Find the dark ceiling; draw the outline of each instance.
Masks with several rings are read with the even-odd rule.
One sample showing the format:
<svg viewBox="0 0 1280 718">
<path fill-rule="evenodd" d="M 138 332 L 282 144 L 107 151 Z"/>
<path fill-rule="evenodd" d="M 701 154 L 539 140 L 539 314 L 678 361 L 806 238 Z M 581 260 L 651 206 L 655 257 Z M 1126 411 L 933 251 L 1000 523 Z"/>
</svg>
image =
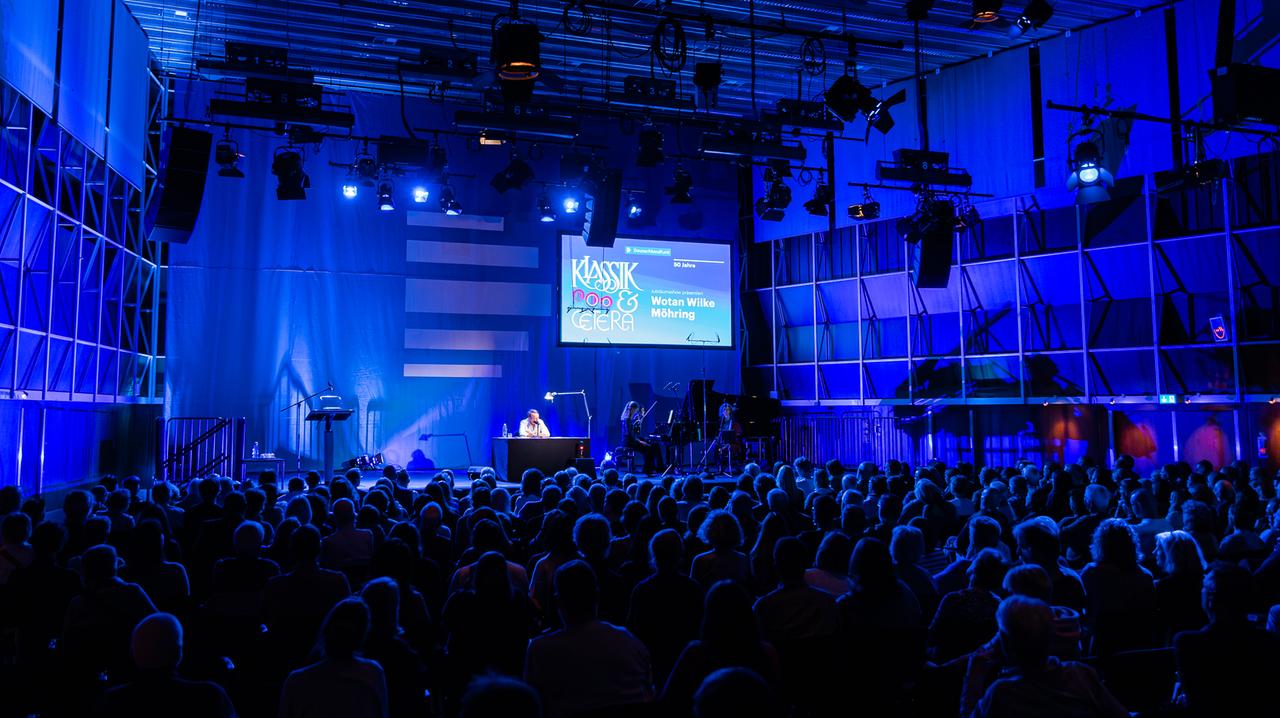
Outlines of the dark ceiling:
<svg viewBox="0 0 1280 718">
<path fill-rule="evenodd" d="M 560 83 L 539 82 L 538 96 L 558 95 L 569 100 L 601 101 L 606 90 L 619 91 L 625 75 L 667 75 L 649 52 L 656 24 L 663 11 L 686 17 L 687 63 L 679 76 L 685 96 L 691 96 L 694 63 L 720 60 L 725 67 L 718 109 L 741 113 L 755 105 L 768 109 L 781 97 L 815 98 L 843 70 L 850 48 L 838 38 L 847 32 L 857 38 L 857 65 L 860 78 L 868 86 L 913 75 L 913 29 L 900 0 L 707 0 L 637 1 L 618 0 L 526 1 L 519 5 L 520 16 L 535 22 L 543 33 L 542 64 L 560 78 Z M 150 37 L 151 48 L 166 73 L 191 75 L 195 59 L 222 59 L 224 42 L 230 40 L 288 47 L 291 66 L 315 72 L 316 81 L 334 90 L 398 91 L 397 62 L 416 58 L 420 46 L 458 47 L 478 52 L 481 66 L 488 68 L 492 22 L 496 15 L 510 12 L 509 0 L 455 0 L 446 3 L 403 0 L 125 0 Z M 971 26 L 972 6 L 968 1 L 938 0 L 920 28 L 924 70 L 964 61 L 1066 30 L 1129 14 L 1157 0 L 1050 0 L 1056 12 L 1044 27 L 1017 38 L 998 25 Z M 825 34 L 825 41 L 810 44 L 810 74 L 803 73 L 801 45 L 807 34 Z M 1028 0 L 1008 0 L 999 13 L 1003 22 L 1019 17 Z M 479 97 L 475 85 L 457 82 L 446 92 L 466 100 Z M 433 88 L 409 79 L 407 92 L 424 94 Z M 709 16 L 714 29 L 709 40 L 699 16 Z"/>
</svg>

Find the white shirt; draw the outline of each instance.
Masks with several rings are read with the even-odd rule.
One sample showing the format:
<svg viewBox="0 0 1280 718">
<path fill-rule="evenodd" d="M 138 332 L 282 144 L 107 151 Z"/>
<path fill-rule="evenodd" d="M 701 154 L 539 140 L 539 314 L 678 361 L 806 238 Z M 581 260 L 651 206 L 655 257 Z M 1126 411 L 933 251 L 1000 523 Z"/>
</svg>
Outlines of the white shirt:
<svg viewBox="0 0 1280 718">
<path fill-rule="evenodd" d="M 528 418 L 520 421 L 519 427 L 518 436 L 526 438 L 550 438 L 550 433 L 545 422 L 540 420 L 536 425 L 531 424 Z"/>
</svg>

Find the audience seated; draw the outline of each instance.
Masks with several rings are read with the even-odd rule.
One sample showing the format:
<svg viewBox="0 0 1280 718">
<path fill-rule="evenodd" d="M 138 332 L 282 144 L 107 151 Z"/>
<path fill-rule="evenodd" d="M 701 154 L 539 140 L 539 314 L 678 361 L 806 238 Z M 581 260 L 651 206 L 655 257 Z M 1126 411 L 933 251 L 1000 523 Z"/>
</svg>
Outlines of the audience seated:
<svg viewBox="0 0 1280 718">
<path fill-rule="evenodd" d="M 388 691 L 383 668 L 376 662 L 358 655 L 368 637 L 371 619 L 368 606 L 360 598 L 346 598 L 333 607 L 325 618 L 320 631 L 320 660 L 289 674 L 280 696 L 279 718 L 310 718 L 314 716 L 329 716 L 349 718 L 387 718 L 389 708 Z"/>
<path fill-rule="evenodd" d="M 226 692 L 216 682 L 184 680 L 177 673 L 183 657 L 183 627 L 175 616 L 165 613 L 155 613 L 142 620 L 132 632 L 131 653 L 139 673 L 135 680 L 108 690 L 95 713 L 103 718 L 167 718 L 176 714 L 198 718 L 234 718 L 236 713 Z"/>
<path fill-rule="evenodd" d="M 606 470 L 599 479 L 571 470 L 526 475 L 517 490 L 485 470 L 463 491 L 446 470 L 415 489 L 400 468 L 372 481 L 353 471 L 339 477 L 262 475 L 249 482 L 211 475 L 181 486 L 107 477 L 46 510 L 43 499 L 0 487 L 0 659 L 7 664 L 0 711 L 20 715 L 409 716 L 680 716 L 971 715 L 1117 715 L 1117 699 L 1133 712 L 1170 711 L 1175 680 L 1192 715 L 1235 715 L 1263 702 L 1277 660 L 1275 624 L 1280 623 L 1280 506 L 1272 476 L 1256 467 L 1171 464 L 1141 476 L 1129 456 L 1108 467 L 1091 461 L 993 466 L 861 462 L 847 472 L 840 460 L 753 465 L 726 482 L 709 475 L 648 479 Z"/>
<path fill-rule="evenodd" d="M 1048 605 L 1042 601 L 1024 596 L 1012 596 L 1001 602 L 997 612 L 999 642 L 1010 669 L 1008 675 L 997 680 L 990 686 L 973 711 L 974 718 L 1038 716 L 1090 716 L 1127 718 L 1128 712 L 1107 690 L 1093 669 L 1081 663 L 1059 661 L 1050 654 L 1054 617 Z"/>
<path fill-rule="evenodd" d="M 1274 703 L 1274 682 L 1280 673 L 1280 637 L 1251 624 L 1248 618 L 1254 599 L 1253 580 L 1247 569 L 1233 564 L 1217 563 L 1204 579 L 1202 592 L 1204 612 L 1209 616 L 1209 625 L 1203 629 L 1178 633 L 1173 640 L 1179 674 L 1188 707 L 1195 716 L 1250 715 Z"/>
<path fill-rule="evenodd" d="M 536 637 L 529 642 L 525 662 L 524 679 L 539 693 L 547 716 L 551 718 L 646 702 L 653 699 L 651 663 L 647 647 L 626 629 L 599 620 L 597 616 L 599 589 L 594 573 L 586 561 L 576 560 L 560 566 L 554 575 L 554 589 L 563 628 Z"/>
</svg>

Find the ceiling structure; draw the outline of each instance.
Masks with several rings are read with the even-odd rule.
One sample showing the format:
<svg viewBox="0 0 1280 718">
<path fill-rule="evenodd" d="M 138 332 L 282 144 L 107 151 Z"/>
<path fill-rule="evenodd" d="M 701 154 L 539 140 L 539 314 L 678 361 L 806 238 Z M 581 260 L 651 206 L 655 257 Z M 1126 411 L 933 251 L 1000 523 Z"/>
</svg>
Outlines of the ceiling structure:
<svg viewBox="0 0 1280 718">
<path fill-rule="evenodd" d="M 543 35 L 541 55 L 550 82 L 540 81 L 535 95 L 576 103 L 601 103 L 609 91 L 618 92 L 628 74 L 678 79 L 683 96 L 692 97 L 694 63 L 721 61 L 724 69 L 717 110 L 746 115 L 752 108 L 771 109 L 779 98 L 819 99 L 823 90 L 849 66 L 851 47 L 860 81 L 871 87 L 914 75 L 914 28 L 900 0 L 525 0 L 518 5 L 519 17 L 535 22 Z M 149 36 L 151 48 L 166 74 L 194 76 L 198 60 L 221 60 L 225 41 L 247 42 L 288 48 L 290 66 L 315 73 L 315 81 L 334 91 L 401 92 L 397 64 L 417 58 L 420 46 L 474 50 L 482 68 L 488 68 L 494 17 L 512 13 L 511 0 L 195 0 L 125 0 Z M 1168 3 L 1155 0 L 1050 0 L 1055 13 L 1043 27 L 1015 37 L 1006 26 L 1021 14 L 1029 0 L 1003 1 L 998 24 L 972 25 L 973 4 L 965 0 L 937 0 L 919 29 L 924 72 Z M 683 71 L 670 75 L 653 55 L 655 28 L 665 12 L 680 17 L 687 48 Z M 478 99 L 483 83 L 460 82 L 445 88 L 443 95 L 465 101 Z M 405 92 L 420 95 L 440 92 L 440 87 L 406 78 Z M 662 46 L 670 50 L 676 30 L 668 25 Z M 821 38 L 805 45 L 806 36 Z M 842 36 L 856 38 L 851 46 Z"/>
</svg>

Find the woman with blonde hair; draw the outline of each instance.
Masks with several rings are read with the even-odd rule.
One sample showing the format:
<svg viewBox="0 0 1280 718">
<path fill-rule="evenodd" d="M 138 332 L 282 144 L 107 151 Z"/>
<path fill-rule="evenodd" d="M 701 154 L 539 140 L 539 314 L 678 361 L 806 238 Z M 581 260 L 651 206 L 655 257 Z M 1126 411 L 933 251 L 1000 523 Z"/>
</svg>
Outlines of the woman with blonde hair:
<svg viewBox="0 0 1280 718">
<path fill-rule="evenodd" d="M 1205 570 L 1205 562 L 1198 544 L 1189 532 L 1179 530 L 1158 534 L 1155 539 L 1154 557 L 1159 577 L 1155 583 L 1158 620 L 1166 642 L 1180 631 L 1201 629 L 1208 621 L 1202 607 L 1201 592 Z"/>
</svg>

